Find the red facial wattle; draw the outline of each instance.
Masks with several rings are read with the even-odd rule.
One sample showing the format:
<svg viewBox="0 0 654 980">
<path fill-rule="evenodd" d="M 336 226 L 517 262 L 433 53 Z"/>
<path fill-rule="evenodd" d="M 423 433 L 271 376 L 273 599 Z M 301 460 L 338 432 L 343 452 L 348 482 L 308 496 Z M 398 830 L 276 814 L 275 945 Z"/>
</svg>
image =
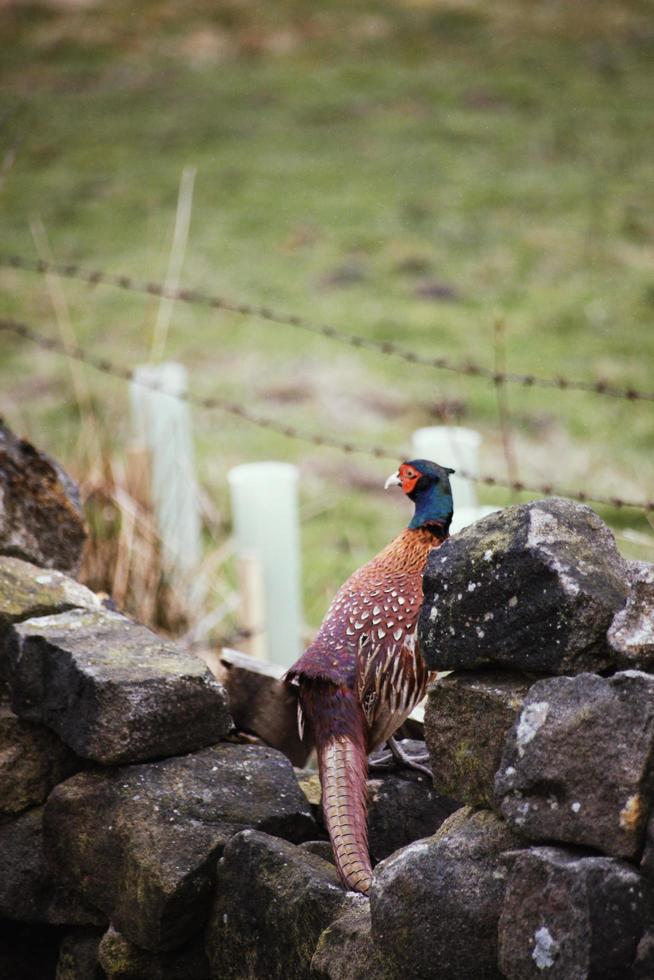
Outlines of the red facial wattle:
<svg viewBox="0 0 654 980">
<path fill-rule="evenodd" d="M 414 490 L 422 474 L 421 474 L 411 466 L 404 464 L 399 467 L 399 476 L 403 492 L 408 495 Z"/>
</svg>

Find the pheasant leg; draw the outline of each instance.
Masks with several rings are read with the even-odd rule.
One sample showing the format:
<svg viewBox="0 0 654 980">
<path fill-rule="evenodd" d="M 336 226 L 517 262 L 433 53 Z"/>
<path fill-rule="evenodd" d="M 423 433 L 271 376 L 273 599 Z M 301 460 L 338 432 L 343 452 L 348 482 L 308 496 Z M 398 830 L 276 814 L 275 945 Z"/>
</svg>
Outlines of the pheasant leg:
<svg viewBox="0 0 654 980">
<path fill-rule="evenodd" d="M 369 761 L 369 770 L 383 772 L 393 768 L 393 762 L 407 768 L 413 769 L 432 778 L 432 772 L 424 763 L 428 762 L 430 756 L 426 751 L 415 754 L 410 754 L 401 747 L 395 738 L 391 737 L 387 741 L 388 749 L 375 752 Z"/>
</svg>

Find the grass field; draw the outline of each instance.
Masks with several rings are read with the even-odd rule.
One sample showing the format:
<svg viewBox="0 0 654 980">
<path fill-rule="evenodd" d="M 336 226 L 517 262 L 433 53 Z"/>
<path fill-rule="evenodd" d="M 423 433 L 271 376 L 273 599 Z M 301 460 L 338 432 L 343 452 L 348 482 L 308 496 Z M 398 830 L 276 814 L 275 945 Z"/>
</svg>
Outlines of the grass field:
<svg viewBox="0 0 654 980">
<path fill-rule="evenodd" d="M 181 172 L 186 165 L 198 168 L 183 281 L 245 302 L 261 302 L 378 339 L 393 339 L 424 353 L 493 364 L 495 323 L 504 323 L 508 368 L 654 388 L 654 132 L 651 95 L 654 78 L 654 9 L 650 3 L 484 3 L 480 2 L 312 3 L 90 3 L 0 5 L 0 248 L 34 257 L 46 242 L 54 258 L 160 280 L 167 269 Z M 188 365 L 194 393 L 224 395 L 271 415 L 318 431 L 403 451 L 415 426 L 435 423 L 443 409 L 484 434 L 482 469 L 505 479 L 495 390 L 485 382 L 414 366 L 243 316 L 177 306 L 165 353 Z M 408 516 L 404 502 L 377 494 L 390 464 L 288 441 L 216 413 L 196 412 L 194 420 L 202 484 L 227 520 L 225 471 L 235 463 L 273 457 L 301 465 L 306 620 L 317 623 L 336 584 L 396 531 Z M 521 480 L 641 499 L 652 496 L 654 404 L 511 387 L 508 392 L 510 424 Z M 0 335 L 0 412 L 17 429 L 73 467 L 78 463 L 79 414 L 96 413 L 111 450 L 120 453 L 129 436 L 126 385 L 87 373 L 91 400 L 80 406 L 68 365 L 50 354 Z M 56 336 L 65 299 L 77 341 L 129 367 L 148 360 L 157 301 L 105 288 L 61 281 L 58 314 L 42 277 L 0 268 L 0 316 L 15 315 Z M 643 513 L 598 509 L 618 532 L 624 553 L 654 560 L 654 537 Z M 483 502 L 508 502 L 508 492 L 481 490 Z"/>
</svg>

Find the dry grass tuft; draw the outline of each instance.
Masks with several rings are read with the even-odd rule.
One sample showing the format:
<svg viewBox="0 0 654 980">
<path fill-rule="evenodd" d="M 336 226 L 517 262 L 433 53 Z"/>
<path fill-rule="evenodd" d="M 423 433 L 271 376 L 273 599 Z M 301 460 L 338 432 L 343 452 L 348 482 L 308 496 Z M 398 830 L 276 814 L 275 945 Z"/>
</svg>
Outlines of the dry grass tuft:
<svg viewBox="0 0 654 980">
<path fill-rule="evenodd" d="M 148 456 L 143 450 L 133 448 L 120 458 L 96 441 L 93 453 L 89 454 L 89 428 L 100 431 L 89 415 L 83 428 L 88 434 L 79 440 L 80 454 L 72 470 L 78 482 L 89 533 L 78 579 L 95 592 L 106 594 L 118 609 L 159 633 L 178 639 L 190 649 L 198 651 L 232 642 L 237 635 L 236 618 L 240 600 L 234 589 L 233 544 L 219 513 L 211 510 L 208 501 L 203 502 L 203 534 L 208 543 L 203 561 L 190 582 L 183 579 L 166 561 L 158 529 L 150 489 Z"/>
<path fill-rule="evenodd" d="M 147 494 L 147 485 L 136 468 L 138 480 L 134 479 L 134 470 L 105 455 L 100 471 L 81 480 L 80 486 L 89 532 L 80 574 L 81 581 L 94 591 L 107 594 L 119 609 L 157 631 L 176 636 L 186 633 L 191 625 L 191 612 L 182 593 L 174 584 L 165 567 L 152 505 Z"/>
</svg>

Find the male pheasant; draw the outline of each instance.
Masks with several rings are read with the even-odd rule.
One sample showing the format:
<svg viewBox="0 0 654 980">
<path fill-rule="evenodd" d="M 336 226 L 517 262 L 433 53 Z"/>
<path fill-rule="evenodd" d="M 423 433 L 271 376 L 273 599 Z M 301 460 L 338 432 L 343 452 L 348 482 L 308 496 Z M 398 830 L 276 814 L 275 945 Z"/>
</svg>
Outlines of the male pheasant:
<svg viewBox="0 0 654 980">
<path fill-rule="evenodd" d="M 325 819 L 341 879 L 347 888 L 367 894 L 373 877 L 368 849 L 366 783 L 369 753 L 390 739 L 424 695 L 430 675 L 416 646 L 416 624 L 423 597 L 422 578 L 428 554 L 448 537 L 453 507 L 449 476 L 454 470 L 420 459 L 403 463 L 385 486 L 398 485 L 415 504 L 415 513 L 407 529 L 345 582 L 334 598 L 313 643 L 287 673 L 287 681 L 299 685 L 299 718 L 302 732 L 305 717 L 317 749 Z"/>
</svg>

